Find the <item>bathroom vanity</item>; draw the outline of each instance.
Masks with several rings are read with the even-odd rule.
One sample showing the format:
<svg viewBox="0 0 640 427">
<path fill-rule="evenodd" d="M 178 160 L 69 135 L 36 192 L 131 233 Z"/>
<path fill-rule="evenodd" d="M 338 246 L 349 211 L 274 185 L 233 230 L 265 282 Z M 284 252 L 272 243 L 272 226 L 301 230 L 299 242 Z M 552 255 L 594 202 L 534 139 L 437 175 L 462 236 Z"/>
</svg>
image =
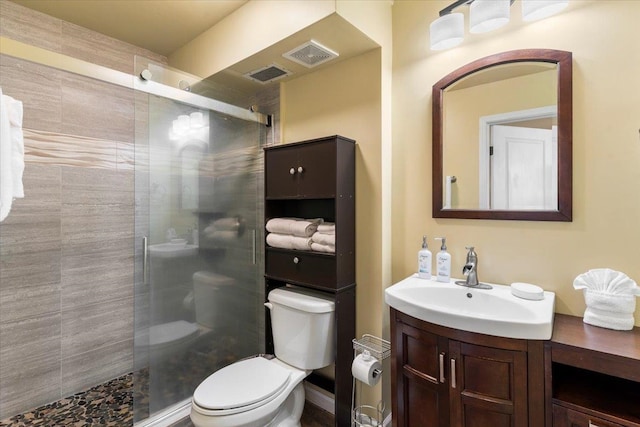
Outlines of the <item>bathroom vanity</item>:
<svg viewBox="0 0 640 427">
<path fill-rule="evenodd" d="M 423 321 L 391 308 L 392 364 L 392 412 L 396 427 L 452 426 L 507 427 L 542 426 L 544 422 L 544 394 L 543 341 L 504 338 L 454 329 Z"/>
<path fill-rule="evenodd" d="M 391 308 L 393 417 L 395 427 L 457 426 L 498 427 L 502 426 L 559 427 L 640 427 L 640 327 L 630 331 L 613 331 L 584 324 L 581 318 L 555 314 L 553 337 L 549 340 L 528 340 L 505 338 L 453 329 L 418 319 Z"/>
<path fill-rule="evenodd" d="M 265 220 L 279 217 L 320 218 L 335 223 L 335 253 L 326 253 L 269 247 L 265 246 L 265 297 L 272 289 L 291 284 L 325 292 L 335 299 L 336 333 L 335 339 L 336 345 L 335 374 L 333 381 L 312 373 L 308 380 L 333 393 L 335 397 L 335 426 L 347 427 L 351 425 L 351 364 L 353 356 L 352 340 L 355 334 L 355 141 L 339 136 L 321 138 L 265 148 Z M 266 351 L 273 354 L 273 345 L 269 314 L 267 310 L 266 317 Z"/>
</svg>

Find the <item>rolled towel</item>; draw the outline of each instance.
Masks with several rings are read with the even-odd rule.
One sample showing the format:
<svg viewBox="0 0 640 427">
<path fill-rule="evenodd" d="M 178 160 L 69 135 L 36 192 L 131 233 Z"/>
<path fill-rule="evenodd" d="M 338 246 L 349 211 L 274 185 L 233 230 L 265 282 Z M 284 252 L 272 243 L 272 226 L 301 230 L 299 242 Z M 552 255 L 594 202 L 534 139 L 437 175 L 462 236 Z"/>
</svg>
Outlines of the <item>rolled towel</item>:
<svg viewBox="0 0 640 427">
<path fill-rule="evenodd" d="M 319 232 L 314 233 L 312 237 L 312 242 L 317 243 L 325 245 L 335 246 L 335 235 L 333 234 L 324 234 L 318 231 Z"/>
<path fill-rule="evenodd" d="M 311 243 L 311 250 L 314 251 L 318 252 L 335 253 L 335 246 L 330 245 L 326 245 L 318 243 Z"/>
<path fill-rule="evenodd" d="M 317 232 L 323 234 L 335 234 L 335 223 L 328 222 L 324 222 L 324 223 L 318 225 Z"/>
<path fill-rule="evenodd" d="M 279 248 L 286 249 L 307 250 L 307 251 L 311 249 L 311 238 L 306 237 L 294 236 L 285 234 L 273 233 L 269 233 L 266 237 L 266 241 L 269 246 Z"/>
<path fill-rule="evenodd" d="M 272 233 L 284 234 L 288 234 L 301 237 L 311 237 L 316 231 L 318 226 L 322 221 L 322 219 L 310 219 L 308 220 L 296 218 L 271 218 L 266 225 L 266 230 Z"/>
</svg>

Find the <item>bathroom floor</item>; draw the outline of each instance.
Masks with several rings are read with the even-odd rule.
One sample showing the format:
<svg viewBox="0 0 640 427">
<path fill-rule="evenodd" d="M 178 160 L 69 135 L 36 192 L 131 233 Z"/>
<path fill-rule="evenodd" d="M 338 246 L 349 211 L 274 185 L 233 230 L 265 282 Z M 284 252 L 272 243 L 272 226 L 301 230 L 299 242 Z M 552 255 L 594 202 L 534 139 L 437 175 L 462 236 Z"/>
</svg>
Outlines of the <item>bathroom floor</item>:
<svg viewBox="0 0 640 427">
<path fill-rule="evenodd" d="M 40 407 L 28 412 L 0 421 L 0 427 L 30 427 L 34 426 L 49 427 L 91 427 L 95 426 L 116 427 L 133 426 L 133 374 L 128 374 L 80 393 Z M 334 425 L 334 419 L 331 414 L 307 402 L 302 418 L 302 427 L 328 427 Z M 172 427 L 192 427 L 191 423 L 188 418 L 172 425 Z"/>
</svg>

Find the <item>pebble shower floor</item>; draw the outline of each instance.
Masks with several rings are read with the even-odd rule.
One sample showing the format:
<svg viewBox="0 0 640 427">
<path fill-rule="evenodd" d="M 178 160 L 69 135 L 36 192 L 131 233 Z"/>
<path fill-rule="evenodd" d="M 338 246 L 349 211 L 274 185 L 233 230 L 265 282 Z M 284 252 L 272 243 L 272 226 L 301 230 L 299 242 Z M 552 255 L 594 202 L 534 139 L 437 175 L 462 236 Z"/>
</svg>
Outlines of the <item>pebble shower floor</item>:
<svg viewBox="0 0 640 427">
<path fill-rule="evenodd" d="M 0 427 L 29 427 L 33 426 L 52 427 L 78 427 L 99 426 L 116 427 L 133 426 L 133 374 L 128 374 L 123 376 L 63 399 L 37 408 L 29 412 L 17 415 L 4 420 L 0 420 Z"/>
</svg>

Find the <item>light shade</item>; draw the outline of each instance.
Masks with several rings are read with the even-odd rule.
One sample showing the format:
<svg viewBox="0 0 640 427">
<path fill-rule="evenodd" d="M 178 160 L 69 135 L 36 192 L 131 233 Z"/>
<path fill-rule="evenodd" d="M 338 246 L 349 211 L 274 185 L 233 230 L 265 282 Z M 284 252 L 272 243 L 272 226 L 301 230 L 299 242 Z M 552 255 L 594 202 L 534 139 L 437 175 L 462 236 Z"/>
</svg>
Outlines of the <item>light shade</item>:
<svg viewBox="0 0 640 427">
<path fill-rule="evenodd" d="M 469 31 L 472 33 L 482 33 L 496 29 L 505 25 L 509 22 L 510 16 L 510 0 L 474 0 L 470 6 L 470 26 Z"/>
<path fill-rule="evenodd" d="M 440 17 L 430 24 L 430 46 L 432 50 L 444 50 L 458 45 L 463 41 L 464 35 L 464 15 L 461 13 L 451 13 Z"/>
<path fill-rule="evenodd" d="M 568 0 L 522 0 L 522 17 L 524 21 L 532 21 L 545 18 L 559 12 L 568 5 Z"/>
</svg>

